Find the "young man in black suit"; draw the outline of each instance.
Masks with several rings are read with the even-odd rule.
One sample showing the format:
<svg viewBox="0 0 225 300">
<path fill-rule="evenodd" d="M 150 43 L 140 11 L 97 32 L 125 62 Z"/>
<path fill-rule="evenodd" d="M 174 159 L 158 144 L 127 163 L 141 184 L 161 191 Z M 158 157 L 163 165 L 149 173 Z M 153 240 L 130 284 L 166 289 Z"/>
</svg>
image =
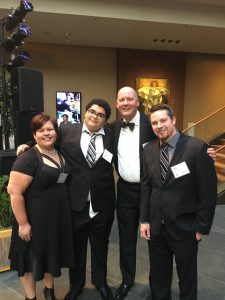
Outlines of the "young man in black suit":
<svg viewBox="0 0 225 300">
<path fill-rule="evenodd" d="M 203 235 L 209 234 L 213 219 L 217 196 L 217 180 L 213 161 L 206 152 L 208 145 L 199 139 L 185 135 L 176 130 L 176 119 L 172 110 L 167 104 L 153 106 L 150 110 L 150 118 L 152 127 L 155 134 L 158 138 L 147 145 L 144 149 L 143 161 L 144 169 L 141 197 L 141 224 L 140 231 L 142 237 L 148 240 L 150 256 L 150 284 L 153 300 L 171 300 L 171 287 L 173 268 L 173 257 L 175 256 L 179 281 L 180 295 L 180 300 L 197 300 L 197 260 L 198 244 Z"/>
<path fill-rule="evenodd" d="M 66 127 L 62 126 L 59 131 L 59 141 L 60 149 L 62 153 L 71 166 L 70 191 L 72 216 L 74 237 L 74 250 L 75 264 L 74 268 L 69 270 L 70 280 L 70 289 L 64 299 L 67 300 L 75 300 L 82 291 L 85 284 L 86 268 L 87 248 L 88 238 L 91 246 L 91 262 L 92 268 L 91 272 L 92 282 L 100 293 L 102 299 L 109 300 L 114 299 L 111 291 L 107 283 L 107 265 L 108 243 L 112 225 L 114 218 L 115 196 L 115 188 L 112 163 L 113 155 L 113 145 L 112 132 L 109 126 L 104 126 L 111 113 L 110 105 L 105 101 L 100 99 L 93 99 L 86 107 L 85 118 L 83 124 L 68 124 Z M 95 154 L 94 163 L 87 162 L 88 146 L 93 137 L 95 140 Z"/>
<path fill-rule="evenodd" d="M 116 106 L 122 117 L 122 119 L 117 120 L 112 124 L 114 132 L 114 146 L 115 166 L 119 177 L 117 185 L 117 202 L 116 207 L 119 232 L 120 254 L 120 267 L 122 275 L 122 282 L 115 295 L 115 299 L 123 299 L 127 296 L 128 292 L 134 283 L 136 270 L 136 255 L 137 235 L 139 223 L 140 209 L 140 191 L 141 187 L 140 180 L 142 173 L 142 157 L 144 145 L 155 137 L 148 119 L 146 115 L 138 111 L 139 102 L 136 91 L 130 87 L 124 87 L 119 90 L 117 97 Z"/>
</svg>

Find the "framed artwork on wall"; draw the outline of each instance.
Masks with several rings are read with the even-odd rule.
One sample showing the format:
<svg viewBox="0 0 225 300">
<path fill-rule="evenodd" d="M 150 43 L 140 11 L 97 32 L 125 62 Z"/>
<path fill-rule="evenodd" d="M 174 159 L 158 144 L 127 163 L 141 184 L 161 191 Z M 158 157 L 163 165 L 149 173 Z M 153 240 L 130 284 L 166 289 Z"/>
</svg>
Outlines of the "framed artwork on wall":
<svg viewBox="0 0 225 300">
<path fill-rule="evenodd" d="M 168 104 L 169 100 L 170 91 L 169 84 L 169 80 L 167 79 L 144 78 L 143 78 L 139 77 L 140 78 L 136 78 L 136 90 L 139 98 L 140 104 L 140 110 L 144 112 L 146 114 L 148 114 L 149 110 L 153 105 L 157 104 L 164 103 Z"/>
<path fill-rule="evenodd" d="M 81 121 L 81 92 L 61 91 L 57 91 L 56 94 L 56 113 L 57 121 L 58 125 L 63 124 L 66 122 L 71 123 L 80 123 Z"/>
</svg>

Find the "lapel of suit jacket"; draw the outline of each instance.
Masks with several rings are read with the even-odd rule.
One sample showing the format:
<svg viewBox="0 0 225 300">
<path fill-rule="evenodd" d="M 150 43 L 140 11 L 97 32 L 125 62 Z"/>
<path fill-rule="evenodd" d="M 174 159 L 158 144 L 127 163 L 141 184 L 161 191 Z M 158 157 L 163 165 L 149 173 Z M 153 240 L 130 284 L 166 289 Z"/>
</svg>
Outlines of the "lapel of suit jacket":
<svg viewBox="0 0 225 300">
<path fill-rule="evenodd" d="M 103 145 L 105 150 L 106 149 L 110 152 L 112 152 L 113 149 L 112 148 L 113 143 L 112 139 L 112 135 L 111 128 L 109 129 L 108 127 L 104 127 L 104 129 L 105 135 L 102 135 L 103 141 Z"/>
<path fill-rule="evenodd" d="M 109 152 L 113 154 L 112 151 L 113 151 L 112 146 L 112 138 L 109 128 L 108 129 L 105 125 L 104 127 L 104 131 L 105 133 L 106 134 L 102 135 L 103 147 L 103 151 L 102 153 L 95 163 L 92 167 L 93 168 L 101 162 L 102 157 L 105 150 L 105 149 L 109 151 Z"/>
<path fill-rule="evenodd" d="M 181 157 L 182 157 L 184 152 L 186 148 L 186 144 L 188 139 L 188 136 L 182 133 L 180 133 L 180 136 L 177 143 L 173 156 L 171 160 L 167 174 L 165 179 L 164 186 L 165 184 L 167 185 L 169 184 L 175 179 L 173 174 L 172 173 L 171 166 L 173 166 L 179 164 L 181 161 Z"/>
<path fill-rule="evenodd" d="M 143 145 L 145 142 L 144 133 L 145 135 L 146 123 L 143 115 L 140 111 L 139 131 L 139 150 L 140 166 L 140 177 L 142 176 L 143 170 Z"/>
<path fill-rule="evenodd" d="M 151 145 L 151 149 L 149 155 L 152 155 L 153 159 L 153 162 L 151 159 L 152 164 L 155 164 L 155 177 L 158 185 L 161 186 L 162 184 L 161 174 L 160 163 L 160 144 L 158 139 L 156 139 Z"/>
<path fill-rule="evenodd" d="M 66 126 L 60 128 L 59 133 L 59 143 L 60 149 L 65 156 L 68 160 L 73 166 L 73 156 L 75 161 L 79 160 L 80 163 L 86 167 L 88 164 L 84 155 L 83 154 L 80 143 L 81 139 L 82 129 L 83 124 L 77 124 L 79 123 L 75 124 L 69 124 Z"/>
<path fill-rule="evenodd" d="M 121 125 L 122 120 L 117 120 L 116 122 L 115 120 L 114 127 L 114 138 L 115 144 L 114 142 L 115 148 L 116 152 L 117 151 L 119 138 L 120 133 Z"/>
<path fill-rule="evenodd" d="M 143 145 L 144 141 L 144 133 L 146 124 L 145 124 L 142 113 L 140 113 L 140 118 L 139 125 L 140 123 L 139 130 L 139 140 L 140 152 L 142 152 Z"/>
<path fill-rule="evenodd" d="M 140 164 L 140 172 L 142 177 L 143 171 L 143 153 L 144 145 L 149 142 L 153 139 L 154 134 L 152 133 L 151 126 L 150 122 L 148 118 L 144 113 L 140 112 L 140 126 L 139 131 L 140 129 L 139 146 Z"/>
<path fill-rule="evenodd" d="M 122 120 L 121 119 L 114 121 L 115 122 L 111 125 L 113 126 L 114 142 L 114 161 L 115 167 L 117 171 L 117 173 L 119 173 L 118 170 L 118 145 L 120 132 L 121 126 L 121 122 Z"/>
<path fill-rule="evenodd" d="M 89 167 L 89 165 L 86 159 L 86 157 L 85 157 L 81 148 L 81 138 L 83 125 L 83 121 L 80 125 L 79 123 L 77 127 L 77 132 L 74 137 L 75 141 L 75 143 L 76 143 L 78 147 L 78 151 L 77 155 L 79 155 L 82 161 L 85 165 Z"/>
<path fill-rule="evenodd" d="M 150 129 L 149 129 L 151 125 L 150 124 L 147 118 L 144 114 L 140 112 L 140 124 L 139 128 L 140 132 L 140 136 L 139 140 L 140 146 L 140 154 L 142 154 L 143 152 L 143 146 L 145 143 L 150 141 L 150 139 L 149 135 Z M 140 155 L 140 159 L 142 159 L 141 155 Z"/>
</svg>

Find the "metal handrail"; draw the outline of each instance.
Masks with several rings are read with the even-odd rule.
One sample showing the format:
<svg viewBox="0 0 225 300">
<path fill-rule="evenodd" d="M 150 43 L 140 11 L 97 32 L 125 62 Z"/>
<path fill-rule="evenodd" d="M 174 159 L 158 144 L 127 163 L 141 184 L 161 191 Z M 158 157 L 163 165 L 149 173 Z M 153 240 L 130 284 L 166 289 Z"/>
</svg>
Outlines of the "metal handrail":
<svg viewBox="0 0 225 300">
<path fill-rule="evenodd" d="M 210 117 L 222 110 L 225 109 L 225 106 L 223 106 L 223 107 L 214 112 L 200 120 L 189 127 L 183 130 L 182 132 L 185 132 L 192 128 L 201 123 Z"/>
<path fill-rule="evenodd" d="M 215 149 L 215 153 L 216 153 L 225 148 L 225 145 L 222 146 L 216 150 Z"/>
</svg>

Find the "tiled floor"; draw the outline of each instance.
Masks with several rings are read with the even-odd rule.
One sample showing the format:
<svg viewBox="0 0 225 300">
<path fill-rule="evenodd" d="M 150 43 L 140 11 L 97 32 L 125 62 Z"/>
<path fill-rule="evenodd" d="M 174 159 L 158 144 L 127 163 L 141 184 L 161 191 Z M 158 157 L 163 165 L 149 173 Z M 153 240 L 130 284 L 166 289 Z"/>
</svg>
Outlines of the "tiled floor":
<svg viewBox="0 0 225 300">
<path fill-rule="evenodd" d="M 214 222 L 210 236 L 204 238 L 204 240 L 200 243 L 198 260 L 199 280 L 198 285 L 199 287 L 198 300 L 225 300 L 225 205 L 221 205 L 217 207 Z M 137 269 L 136 282 L 126 299 L 129 300 L 150 300 L 148 281 L 148 274 L 149 266 L 147 248 L 146 242 L 139 239 L 138 244 Z M 118 248 L 118 238 L 117 225 L 115 221 L 111 235 L 108 262 L 108 281 L 114 293 L 119 284 L 121 279 L 119 267 Z M 0 273 L 0 300 L 24 300 L 23 291 L 16 274 L 10 271 L 6 272 Z M 93 287 L 90 282 L 90 257 L 88 257 L 86 286 L 83 293 L 79 296 L 79 300 L 96 300 L 101 299 L 98 293 Z M 68 288 L 68 270 L 63 270 L 62 278 L 56 279 L 55 284 L 57 299 L 62 300 Z M 178 295 L 177 280 L 176 272 L 174 272 L 173 289 L 173 300 L 179 299 Z M 42 292 L 42 284 L 38 282 L 37 289 L 37 300 L 44 300 Z"/>
</svg>

